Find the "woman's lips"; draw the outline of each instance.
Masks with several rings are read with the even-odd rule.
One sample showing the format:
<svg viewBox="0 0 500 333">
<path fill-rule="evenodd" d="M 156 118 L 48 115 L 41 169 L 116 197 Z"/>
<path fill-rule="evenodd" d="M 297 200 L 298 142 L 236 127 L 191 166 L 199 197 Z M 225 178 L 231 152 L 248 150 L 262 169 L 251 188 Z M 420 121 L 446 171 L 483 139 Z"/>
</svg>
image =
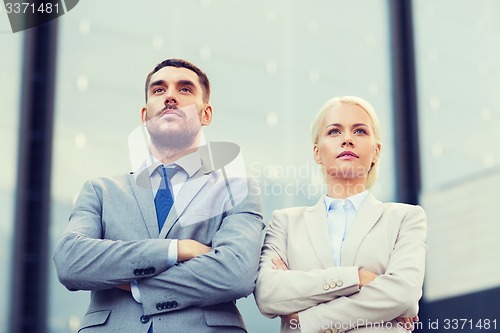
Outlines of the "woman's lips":
<svg viewBox="0 0 500 333">
<path fill-rule="evenodd" d="M 355 159 L 360 157 L 353 152 L 349 151 L 345 151 L 341 153 L 337 156 L 337 158 L 347 160 Z"/>
</svg>

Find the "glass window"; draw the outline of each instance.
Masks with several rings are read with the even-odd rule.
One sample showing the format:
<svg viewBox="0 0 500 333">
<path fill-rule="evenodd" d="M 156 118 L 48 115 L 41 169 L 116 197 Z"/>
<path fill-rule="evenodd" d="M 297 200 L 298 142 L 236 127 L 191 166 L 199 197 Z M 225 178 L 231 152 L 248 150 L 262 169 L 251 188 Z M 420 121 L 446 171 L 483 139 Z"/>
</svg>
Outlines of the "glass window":
<svg viewBox="0 0 500 333">
<path fill-rule="evenodd" d="M 419 97 L 420 150 L 422 170 L 422 203 L 428 215 L 428 256 L 425 298 L 431 302 L 499 287 L 497 272 L 491 270 L 491 263 L 500 255 L 498 213 L 496 209 L 499 192 L 500 170 L 500 113 L 499 104 L 500 68 L 498 60 L 500 56 L 500 41 L 497 34 L 500 29 L 500 2 L 493 0 L 474 2 L 463 0 L 450 0 L 428 1 L 414 1 L 417 70 Z M 466 300 L 453 306 L 454 311 L 471 309 L 476 306 Z M 450 318 L 447 307 L 438 307 L 433 315 Z M 457 276 L 461 277 L 459 282 L 451 283 Z"/>
<path fill-rule="evenodd" d="M 486 0 L 475 4 L 465 0 L 452 0 L 424 1 L 414 1 L 417 70 L 419 99 L 419 112 L 422 171 L 422 186 L 424 190 L 434 188 L 466 178 L 475 176 L 493 169 L 500 164 L 500 146 L 495 143 L 500 142 L 500 111 L 498 107 L 500 100 L 498 89 L 500 82 L 500 67 L 497 62 L 500 57 L 500 43 L 498 38 L 500 3 L 494 0 Z"/>
</svg>

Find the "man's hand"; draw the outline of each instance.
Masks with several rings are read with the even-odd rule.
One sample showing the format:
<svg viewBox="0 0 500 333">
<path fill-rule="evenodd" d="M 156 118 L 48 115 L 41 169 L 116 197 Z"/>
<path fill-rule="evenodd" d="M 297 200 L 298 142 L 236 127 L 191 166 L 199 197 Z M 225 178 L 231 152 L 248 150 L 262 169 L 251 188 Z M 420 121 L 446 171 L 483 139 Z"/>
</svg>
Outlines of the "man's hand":
<svg viewBox="0 0 500 333">
<path fill-rule="evenodd" d="M 186 261 L 211 251 L 211 247 L 209 247 L 203 244 L 191 239 L 186 239 L 182 240 L 178 240 L 177 245 L 178 256 L 177 261 L 180 262 Z"/>
<path fill-rule="evenodd" d="M 131 288 L 130 284 L 123 284 L 125 285 L 120 285 L 116 287 L 116 288 L 126 291 L 131 292 Z"/>
<path fill-rule="evenodd" d="M 360 282 L 359 287 L 360 288 L 361 288 L 366 285 L 373 281 L 378 275 L 370 271 L 363 269 L 359 269 L 358 272 Z"/>
<path fill-rule="evenodd" d="M 400 325 L 404 328 L 408 330 L 413 331 L 415 327 L 414 324 L 414 323 L 419 321 L 419 318 L 417 314 L 416 316 L 412 317 L 397 317 L 396 320 L 398 323 L 398 325 Z"/>
</svg>

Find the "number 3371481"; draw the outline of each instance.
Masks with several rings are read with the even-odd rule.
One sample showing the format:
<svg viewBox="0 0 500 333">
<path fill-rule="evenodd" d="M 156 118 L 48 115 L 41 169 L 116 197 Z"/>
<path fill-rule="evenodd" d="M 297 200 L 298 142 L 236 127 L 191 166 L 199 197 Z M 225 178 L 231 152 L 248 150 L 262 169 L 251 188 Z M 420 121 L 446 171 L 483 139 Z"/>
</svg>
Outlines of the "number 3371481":
<svg viewBox="0 0 500 333">
<path fill-rule="evenodd" d="M 471 329 L 488 330 L 493 329 L 491 330 L 496 330 L 497 326 L 497 320 L 483 319 L 476 320 L 468 319 L 444 319 L 443 324 L 444 329 L 458 330 Z"/>
<path fill-rule="evenodd" d="M 35 14 L 39 13 L 41 14 L 45 14 L 59 13 L 59 4 L 57 3 L 53 4 L 49 2 L 45 3 L 36 4 L 27 2 L 21 3 L 5 3 L 5 9 L 8 14 L 14 13 L 15 14 L 29 14 L 27 13 Z"/>
</svg>

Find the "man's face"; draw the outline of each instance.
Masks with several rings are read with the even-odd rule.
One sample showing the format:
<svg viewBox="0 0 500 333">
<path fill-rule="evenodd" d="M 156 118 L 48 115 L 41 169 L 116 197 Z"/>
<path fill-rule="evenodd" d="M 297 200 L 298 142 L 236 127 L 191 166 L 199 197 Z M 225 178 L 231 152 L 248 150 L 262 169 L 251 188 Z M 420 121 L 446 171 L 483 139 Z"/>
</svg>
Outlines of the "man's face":
<svg viewBox="0 0 500 333">
<path fill-rule="evenodd" d="M 142 111 L 142 120 L 151 136 L 152 144 L 159 148 L 168 148 L 187 149 L 191 148 L 198 138 L 201 127 L 210 124 L 212 116 L 212 109 L 209 103 L 203 103 L 203 91 L 196 73 L 186 68 L 180 68 L 168 66 L 162 68 L 152 75 L 147 92 L 148 100 Z"/>
</svg>

